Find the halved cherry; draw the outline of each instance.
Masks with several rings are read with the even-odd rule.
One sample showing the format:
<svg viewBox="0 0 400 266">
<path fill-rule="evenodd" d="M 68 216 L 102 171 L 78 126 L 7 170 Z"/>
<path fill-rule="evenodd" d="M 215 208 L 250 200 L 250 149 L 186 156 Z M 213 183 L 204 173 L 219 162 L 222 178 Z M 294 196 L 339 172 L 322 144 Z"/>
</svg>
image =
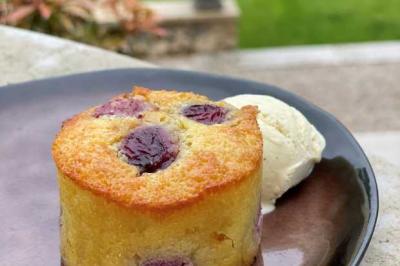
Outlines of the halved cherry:
<svg viewBox="0 0 400 266">
<path fill-rule="evenodd" d="M 125 155 L 129 164 L 137 166 L 139 168 L 141 173 L 147 172 L 148 173 L 153 173 L 160 169 L 164 169 L 174 162 L 179 151 L 177 140 L 171 136 L 169 132 L 160 126 L 144 126 L 138 128 L 127 136 L 122 142 L 120 148 L 120 152 Z"/>
<path fill-rule="evenodd" d="M 210 125 L 223 123 L 226 119 L 226 114 L 227 116 L 228 111 L 226 108 L 210 104 L 194 104 L 196 105 L 191 105 L 186 107 L 182 110 L 182 114 L 186 117 L 190 119 L 198 122 L 203 124 Z"/>
<path fill-rule="evenodd" d="M 96 108 L 93 115 L 97 118 L 101 116 L 107 115 L 126 116 L 134 116 L 139 117 L 142 112 L 154 108 L 150 104 L 142 100 L 133 98 L 117 98 L 110 101 Z"/>
</svg>

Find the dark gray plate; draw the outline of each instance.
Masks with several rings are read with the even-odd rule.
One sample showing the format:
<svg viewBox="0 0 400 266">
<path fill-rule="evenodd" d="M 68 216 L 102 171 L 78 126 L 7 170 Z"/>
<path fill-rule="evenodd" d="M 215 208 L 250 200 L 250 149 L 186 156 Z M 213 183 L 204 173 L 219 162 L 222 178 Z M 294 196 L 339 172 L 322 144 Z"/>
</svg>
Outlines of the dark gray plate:
<svg viewBox="0 0 400 266">
<path fill-rule="evenodd" d="M 88 107 L 99 104 L 115 94 L 130 90 L 133 84 L 153 88 L 173 88 L 179 90 L 193 91 L 217 99 L 242 93 L 265 94 L 276 97 L 299 109 L 325 136 L 327 143 L 322 162 L 316 167 L 311 177 L 285 195 L 278 203 L 276 211 L 265 217 L 262 250 L 258 263 L 270 265 L 357 265 L 361 261 L 371 238 L 377 217 L 378 205 L 377 187 L 374 175 L 366 156 L 350 133 L 332 116 L 297 96 L 273 86 L 247 81 L 198 73 L 159 69 L 123 69 L 75 75 L 32 82 L 0 88 L 0 265 L 59 265 L 58 213 L 59 207 L 55 170 L 50 153 L 51 143 L 63 120 Z"/>
</svg>

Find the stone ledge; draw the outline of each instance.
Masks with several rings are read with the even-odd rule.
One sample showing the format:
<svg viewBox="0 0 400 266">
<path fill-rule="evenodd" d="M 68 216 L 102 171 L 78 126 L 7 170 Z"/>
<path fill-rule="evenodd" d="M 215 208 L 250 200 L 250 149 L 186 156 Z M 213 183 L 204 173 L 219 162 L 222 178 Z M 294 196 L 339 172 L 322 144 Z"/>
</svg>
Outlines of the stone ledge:
<svg viewBox="0 0 400 266">
<path fill-rule="evenodd" d="M 222 3 L 222 8 L 219 10 L 213 10 L 203 11 L 196 10 L 192 1 L 178 1 L 156 2 L 151 2 L 147 5 L 154 10 L 159 17 L 161 24 L 180 23 L 203 22 L 209 22 L 211 21 L 216 22 L 222 20 L 232 20 L 236 21 L 240 17 L 240 12 L 238 7 L 234 1 L 230 0 L 223 0 Z"/>
<path fill-rule="evenodd" d="M 211 52 L 231 49 L 237 46 L 237 21 L 240 15 L 239 8 L 234 0 L 222 0 L 222 9 L 202 11 L 195 9 L 193 1 L 174 0 L 176 1 L 154 2 L 148 2 L 147 5 L 154 10 L 160 26 L 167 31 L 167 35 L 162 37 L 155 36 L 154 34 L 144 33 L 128 34 L 120 38 L 120 40 L 114 41 L 114 49 L 124 53 L 136 56 L 156 56 L 168 54 L 185 54 L 199 52 Z M 111 11 L 100 6 L 95 13 L 96 22 L 106 28 L 112 27 L 117 25 L 117 20 Z"/>
<path fill-rule="evenodd" d="M 93 71 L 115 68 L 142 67 L 154 67 L 150 64 L 133 58 L 90 46 L 44 34 L 1 25 L 0 26 L 0 86 L 32 80 L 82 72 Z"/>
<path fill-rule="evenodd" d="M 165 61 L 173 65 L 184 65 L 193 68 L 200 68 L 205 65 L 211 65 L 216 66 L 230 64 L 234 63 L 237 69 L 255 70 L 264 69 L 282 69 L 331 66 L 338 66 L 366 64 L 377 64 L 400 63 L 400 41 L 383 41 L 379 42 L 370 42 L 358 43 L 336 44 L 310 45 L 298 46 L 245 49 L 223 52 L 185 56 L 180 56 L 160 58 L 160 62 Z M 153 61 L 157 62 L 157 58 Z"/>
<path fill-rule="evenodd" d="M 195 9 L 193 1 L 185 0 L 173 0 L 175 1 L 146 2 L 145 4 L 154 11 L 158 20 L 161 25 L 177 23 L 207 22 L 213 21 L 214 22 L 222 20 L 236 20 L 240 17 L 240 12 L 238 7 L 234 0 L 222 0 L 222 8 L 218 10 L 204 10 L 200 11 Z M 104 5 L 98 5 L 95 11 L 95 20 L 98 24 L 105 25 L 114 25 L 118 23 L 118 20 L 115 16 L 109 9 L 104 7 Z"/>
</svg>

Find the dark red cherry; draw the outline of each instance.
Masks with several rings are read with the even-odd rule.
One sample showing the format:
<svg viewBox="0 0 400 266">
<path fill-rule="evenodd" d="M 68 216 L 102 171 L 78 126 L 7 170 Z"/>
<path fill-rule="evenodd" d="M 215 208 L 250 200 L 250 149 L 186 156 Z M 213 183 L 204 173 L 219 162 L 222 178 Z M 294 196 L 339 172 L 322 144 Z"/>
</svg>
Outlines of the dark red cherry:
<svg viewBox="0 0 400 266">
<path fill-rule="evenodd" d="M 177 141 L 163 128 L 159 126 L 144 126 L 138 128 L 127 136 L 121 143 L 120 152 L 126 156 L 129 164 L 137 166 L 140 170 L 141 173 L 147 172 L 148 173 L 153 173 L 160 169 L 164 169 L 170 165 L 175 160 L 179 150 Z"/>
<path fill-rule="evenodd" d="M 172 258 L 170 259 L 151 259 L 140 264 L 140 266 L 193 266 L 194 264 L 190 261 L 188 259 L 180 258 Z"/>
<path fill-rule="evenodd" d="M 182 112 L 183 115 L 190 119 L 198 122 L 203 124 L 210 125 L 223 123 L 225 120 L 228 110 L 222 107 L 214 105 L 208 104 L 197 104 L 195 105 L 191 105 L 184 108 Z"/>
<path fill-rule="evenodd" d="M 101 106 L 96 108 L 94 112 L 94 117 L 98 118 L 99 117 L 105 115 L 129 116 L 134 116 L 139 117 L 142 112 L 151 108 L 150 104 L 138 99 L 117 98 L 110 101 Z"/>
</svg>

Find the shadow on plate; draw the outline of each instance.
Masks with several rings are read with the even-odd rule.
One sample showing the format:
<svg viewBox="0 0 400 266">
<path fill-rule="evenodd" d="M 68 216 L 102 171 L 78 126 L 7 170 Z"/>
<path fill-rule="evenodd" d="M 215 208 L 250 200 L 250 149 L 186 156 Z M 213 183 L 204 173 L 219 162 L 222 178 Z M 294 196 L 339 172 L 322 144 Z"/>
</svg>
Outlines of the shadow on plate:
<svg viewBox="0 0 400 266">
<path fill-rule="evenodd" d="M 316 166 L 311 176 L 298 186 L 292 189 L 281 198 L 277 202 L 275 211 L 264 216 L 262 244 L 261 251 L 254 266 L 269 265 L 277 266 L 314 265 L 347 265 L 351 260 L 352 252 L 360 239 L 361 233 L 364 227 L 365 199 L 357 174 L 357 170 L 343 158 L 337 158 L 330 160 L 324 160 Z"/>
</svg>

